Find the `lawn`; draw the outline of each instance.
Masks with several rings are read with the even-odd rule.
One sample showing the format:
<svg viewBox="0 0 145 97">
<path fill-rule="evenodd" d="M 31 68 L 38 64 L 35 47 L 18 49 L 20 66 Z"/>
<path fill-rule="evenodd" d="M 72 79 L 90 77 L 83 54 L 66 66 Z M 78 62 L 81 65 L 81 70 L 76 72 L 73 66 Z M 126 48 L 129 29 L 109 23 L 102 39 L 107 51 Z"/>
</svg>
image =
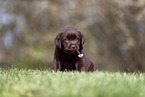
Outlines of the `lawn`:
<svg viewBox="0 0 145 97">
<path fill-rule="evenodd" d="M 34 70 L 12 69 L 6 70 L 0 69 L 0 97 L 145 97 L 145 74 L 141 73 L 136 74 L 130 73 L 121 73 L 117 72 L 113 73 L 105 72 L 96 72 L 90 73 L 80 72 L 82 73 L 76 72 L 54 72 L 46 71 Z"/>
</svg>

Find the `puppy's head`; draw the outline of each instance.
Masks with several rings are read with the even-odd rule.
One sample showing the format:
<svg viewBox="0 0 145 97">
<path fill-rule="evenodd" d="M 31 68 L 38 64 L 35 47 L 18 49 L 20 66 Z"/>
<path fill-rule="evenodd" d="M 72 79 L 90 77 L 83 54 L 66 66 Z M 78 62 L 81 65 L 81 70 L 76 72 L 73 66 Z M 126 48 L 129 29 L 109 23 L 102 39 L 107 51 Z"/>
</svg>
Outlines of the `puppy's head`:
<svg viewBox="0 0 145 97">
<path fill-rule="evenodd" d="M 83 45 L 85 41 L 85 38 L 83 34 L 77 29 L 73 27 L 67 27 L 63 29 L 58 33 L 58 34 L 55 39 L 55 44 L 58 48 L 63 49 L 65 53 L 70 54 L 76 53 L 76 51 L 81 50 L 83 49 Z"/>
</svg>

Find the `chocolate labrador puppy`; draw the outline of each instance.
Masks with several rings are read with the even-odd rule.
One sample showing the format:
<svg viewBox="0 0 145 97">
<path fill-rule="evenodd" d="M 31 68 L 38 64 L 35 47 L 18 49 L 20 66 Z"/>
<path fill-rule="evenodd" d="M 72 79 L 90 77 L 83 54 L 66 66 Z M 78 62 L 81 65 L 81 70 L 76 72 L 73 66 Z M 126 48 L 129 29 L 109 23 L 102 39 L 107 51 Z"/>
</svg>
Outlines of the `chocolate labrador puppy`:
<svg viewBox="0 0 145 97">
<path fill-rule="evenodd" d="M 71 71 L 77 70 L 78 71 L 93 71 L 94 69 L 94 65 L 92 61 L 90 61 L 86 55 L 86 54 L 83 49 L 83 45 L 85 41 L 85 37 L 84 36 L 81 32 L 81 31 L 73 27 L 66 27 L 60 31 L 57 35 L 55 39 L 55 44 L 56 46 L 54 56 L 53 64 L 53 68 L 55 71 L 59 70 L 57 71 L 62 71 L 66 70 Z"/>
</svg>

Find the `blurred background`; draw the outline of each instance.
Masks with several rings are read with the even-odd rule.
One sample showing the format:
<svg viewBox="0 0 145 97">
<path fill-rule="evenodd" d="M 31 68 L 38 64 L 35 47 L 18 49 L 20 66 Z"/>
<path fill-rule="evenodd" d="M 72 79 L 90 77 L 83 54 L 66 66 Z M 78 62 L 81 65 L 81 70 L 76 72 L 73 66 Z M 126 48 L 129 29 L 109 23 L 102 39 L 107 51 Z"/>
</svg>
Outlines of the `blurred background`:
<svg viewBox="0 0 145 97">
<path fill-rule="evenodd" d="M 145 0 L 35 0 L 23 0 L 19 1 L 15 0 L 1 0 L 0 3 L 0 67 L 3 68 L 13 67 L 22 68 L 33 69 L 52 70 L 52 63 L 54 52 L 55 45 L 54 44 L 54 39 L 57 34 L 62 28 L 67 26 L 71 26 L 75 27 L 79 29 L 85 34 L 86 38 L 86 42 L 84 46 L 85 50 L 88 55 L 90 59 L 94 61 L 96 70 L 107 71 L 127 71 L 132 72 L 136 71 L 145 72 Z"/>
</svg>

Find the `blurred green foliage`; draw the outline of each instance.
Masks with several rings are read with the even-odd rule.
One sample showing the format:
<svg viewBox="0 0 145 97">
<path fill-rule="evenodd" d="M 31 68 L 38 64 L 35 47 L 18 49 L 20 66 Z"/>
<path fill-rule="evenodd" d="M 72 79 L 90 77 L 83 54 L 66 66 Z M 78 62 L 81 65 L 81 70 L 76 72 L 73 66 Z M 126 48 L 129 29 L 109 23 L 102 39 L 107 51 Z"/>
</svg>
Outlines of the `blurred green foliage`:
<svg viewBox="0 0 145 97">
<path fill-rule="evenodd" d="M 131 73 L 125 73 L 115 72 L 117 73 L 99 72 L 88 73 L 82 72 L 54 72 L 37 70 L 13 69 L 6 70 L 0 69 L 0 80 L 1 78 L 0 85 L 0 97 L 144 97 L 145 93 L 144 91 L 145 89 L 145 74 L 143 73 L 137 73 L 139 74 Z"/>
<path fill-rule="evenodd" d="M 53 54 L 54 50 L 54 39 L 57 33 L 64 27 L 69 26 L 73 26 L 81 30 L 85 34 L 86 38 L 85 49 L 90 59 L 92 59 L 96 65 L 96 69 L 100 70 L 117 71 L 145 71 L 145 34 L 145 1 L 143 0 L 88 0 L 46 0 L 38 0 L 24 1 L 8 0 L 6 1 L 1 1 L 0 4 L 0 62 L 0 66 L 5 68 L 12 65 L 16 67 L 22 68 L 41 69 L 47 69 L 52 67 Z"/>
</svg>

